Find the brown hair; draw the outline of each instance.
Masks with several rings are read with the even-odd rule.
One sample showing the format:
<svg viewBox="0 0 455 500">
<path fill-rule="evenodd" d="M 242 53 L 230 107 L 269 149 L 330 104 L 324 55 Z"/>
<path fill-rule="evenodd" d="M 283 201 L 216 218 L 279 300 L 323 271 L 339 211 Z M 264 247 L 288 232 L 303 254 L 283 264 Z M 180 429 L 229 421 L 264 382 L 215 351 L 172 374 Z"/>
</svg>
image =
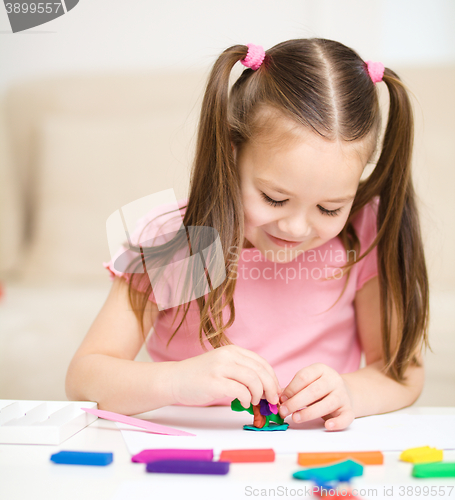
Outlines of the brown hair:
<svg viewBox="0 0 455 500">
<path fill-rule="evenodd" d="M 218 230 L 225 258 L 226 278 L 222 284 L 196 299 L 200 312 L 199 339 L 203 346 L 203 332 L 214 348 L 231 343 L 225 333 L 235 320 L 234 298 L 236 263 L 228 258 L 227 249 L 244 247 L 243 214 L 239 175 L 234 159 L 231 143 L 240 148 L 257 133 L 261 125 L 257 118 L 259 112 L 265 105 L 328 140 L 354 141 L 364 139 L 370 141 L 372 153 L 377 146 L 381 120 L 377 89 L 367 73 L 365 63 L 355 51 L 335 41 L 314 38 L 291 40 L 278 44 L 267 51 L 263 63 L 258 70 L 245 69 L 229 92 L 229 79 L 233 66 L 246 56 L 248 48 L 243 45 L 232 46 L 221 54 L 211 70 L 202 104 L 194 163 L 192 170 L 188 202 L 183 220 L 183 226 L 205 226 Z M 374 169 L 367 179 L 361 181 L 347 221 L 339 236 L 346 250 L 359 249 L 360 244 L 352 223 L 356 214 L 375 197 L 379 197 L 377 220 L 378 234 L 372 245 L 355 262 L 350 257 L 344 268 L 347 272 L 344 293 L 352 266 L 367 255 L 377 244 L 380 295 L 382 340 L 386 372 L 396 381 L 403 381 L 405 370 L 411 362 L 420 366 L 416 356 L 424 343 L 428 347 L 429 287 L 415 194 L 411 177 L 411 159 L 413 143 L 413 120 L 411 104 L 405 86 L 393 71 L 386 67 L 383 79 L 388 88 L 390 99 L 388 118 L 379 158 Z M 138 292 L 132 279 L 129 284 L 129 298 L 142 329 L 144 309 L 152 288 L 149 282 L 145 294 Z M 397 317 L 398 336 L 395 348 L 391 350 L 392 313 Z M 185 319 L 191 304 L 187 301 L 183 318 L 169 340 L 175 335 Z M 229 322 L 223 324 L 222 311 L 228 305 L 230 312 Z M 177 241 L 190 241 L 183 231 Z M 139 247 L 143 267 L 145 249 Z M 159 256 L 160 247 L 148 255 Z M 133 276 L 140 281 L 148 275 Z"/>
</svg>

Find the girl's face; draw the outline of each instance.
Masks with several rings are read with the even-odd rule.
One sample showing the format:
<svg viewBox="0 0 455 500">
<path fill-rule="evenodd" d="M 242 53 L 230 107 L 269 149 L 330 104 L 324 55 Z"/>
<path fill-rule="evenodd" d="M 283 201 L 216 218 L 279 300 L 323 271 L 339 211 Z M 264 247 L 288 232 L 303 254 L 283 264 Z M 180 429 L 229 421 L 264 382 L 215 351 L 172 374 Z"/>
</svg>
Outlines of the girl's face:
<svg viewBox="0 0 455 500">
<path fill-rule="evenodd" d="M 292 260 L 301 252 L 321 246 L 341 232 L 349 215 L 361 176 L 371 152 L 366 141 L 347 142 L 343 141 L 331 142 L 300 126 L 291 126 L 289 119 L 281 118 L 274 122 L 272 129 L 267 133 L 245 144 L 240 151 L 234 151 L 240 174 L 244 216 L 245 247 L 256 247 L 271 261 L 284 263 Z"/>
</svg>

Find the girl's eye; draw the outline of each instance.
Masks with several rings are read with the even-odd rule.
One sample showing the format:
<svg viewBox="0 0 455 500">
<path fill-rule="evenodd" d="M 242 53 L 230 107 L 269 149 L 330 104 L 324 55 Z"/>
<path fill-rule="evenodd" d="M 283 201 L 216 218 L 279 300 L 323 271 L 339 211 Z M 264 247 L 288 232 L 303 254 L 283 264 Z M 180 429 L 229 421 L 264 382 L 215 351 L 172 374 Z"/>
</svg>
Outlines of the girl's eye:
<svg viewBox="0 0 455 500">
<path fill-rule="evenodd" d="M 340 208 L 335 210 L 327 210 L 320 206 L 318 206 L 318 207 L 323 214 L 330 216 L 334 216 L 338 215 L 341 209 Z"/>
<path fill-rule="evenodd" d="M 285 202 L 289 200 L 287 200 L 277 201 L 272 199 L 265 194 L 266 193 L 261 192 L 261 195 L 266 202 L 271 205 L 277 207 L 275 206 L 280 206 L 284 205 Z"/>
<path fill-rule="evenodd" d="M 275 207 L 284 205 L 288 200 L 277 201 L 272 199 L 265 194 L 265 193 L 261 192 L 261 195 L 266 202 L 271 205 Z M 337 216 L 339 213 L 341 209 L 331 210 L 324 209 L 323 207 L 319 206 L 318 207 L 320 210 L 324 215 L 333 216 Z"/>
</svg>

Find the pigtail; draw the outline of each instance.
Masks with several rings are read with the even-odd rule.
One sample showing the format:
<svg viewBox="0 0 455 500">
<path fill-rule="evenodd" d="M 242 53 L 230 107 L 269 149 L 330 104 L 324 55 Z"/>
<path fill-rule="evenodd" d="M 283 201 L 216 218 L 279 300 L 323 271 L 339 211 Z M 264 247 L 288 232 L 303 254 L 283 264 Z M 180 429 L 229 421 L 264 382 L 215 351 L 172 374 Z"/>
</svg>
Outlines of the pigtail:
<svg viewBox="0 0 455 500">
<path fill-rule="evenodd" d="M 192 169 L 188 201 L 183 219 L 183 230 L 177 232 L 176 236 L 166 244 L 146 249 L 146 261 L 152 261 L 154 267 L 159 269 L 160 258 L 165 259 L 177 250 L 188 247 L 192 256 L 194 247 L 204 249 L 205 237 L 193 232 L 191 238 L 187 227 L 194 226 L 213 228 L 217 230 L 222 246 L 226 278 L 222 285 L 213 288 L 208 269 L 211 265 L 205 262 L 204 272 L 211 292 L 195 299 L 200 310 L 199 338 L 202 348 L 206 349 L 204 339 L 208 340 L 214 349 L 231 343 L 224 332 L 232 325 L 235 319 L 234 292 L 236 283 L 238 255 L 243 245 L 244 238 L 243 221 L 243 207 L 241 199 L 240 182 L 231 145 L 232 140 L 229 123 L 229 81 L 232 67 L 247 55 L 248 46 L 236 45 L 224 51 L 216 61 L 210 73 L 201 108 L 195 156 Z M 129 289 L 130 302 L 143 331 L 142 316 L 152 289 L 150 280 L 144 294 L 139 292 L 137 284 L 133 287 L 131 279 Z M 146 266 L 141 258 L 143 248 L 135 247 L 136 252 L 141 253 L 132 263 L 133 272 L 132 276 L 139 281 Z M 174 315 L 174 323 L 182 306 L 184 311 L 180 322 L 168 340 L 167 346 L 181 327 L 188 313 L 192 301 L 188 301 L 183 304 L 179 304 Z M 186 284 L 197 282 L 196 286 L 204 286 L 199 279 L 200 271 L 199 264 L 195 263 L 193 267 L 188 265 Z M 223 309 L 229 306 L 230 315 L 228 321 L 224 324 Z M 215 256 L 215 272 L 218 273 L 218 256 Z M 245 70 L 251 75 L 253 70 Z"/>
<path fill-rule="evenodd" d="M 243 247 L 243 210 L 241 201 L 239 176 L 235 164 L 228 123 L 229 78 L 234 65 L 246 56 L 248 48 L 242 45 L 238 45 L 225 50 L 216 61 L 210 74 L 202 104 L 195 156 L 192 172 L 188 205 L 183 221 L 184 226 L 205 226 L 213 228 L 218 231 L 224 253 L 226 278 L 223 284 L 215 289 L 211 288 L 209 275 L 207 277 L 211 290 L 207 299 L 203 296 L 196 299 L 201 313 L 201 320 L 199 330 L 199 339 L 204 348 L 202 330 L 214 349 L 230 342 L 224 333 L 235 321 L 235 312 L 233 298 L 235 282 L 232 276 L 236 271 L 237 258 L 232 264 L 228 259 L 227 249 L 235 248 L 237 252 Z M 230 308 L 230 319 L 224 326 L 222 311 L 227 303 Z M 179 327 L 182 323 L 189 308 L 189 304 Z"/>
<path fill-rule="evenodd" d="M 371 248 L 378 242 L 378 259 L 383 347 L 385 362 L 384 370 L 396 380 L 402 382 L 404 373 L 410 362 L 420 366 L 416 356 L 420 351 L 423 342 L 428 347 L 429 303 L 429 285 L 416 203 L 416 196 L 412 182 L 411 165 L 414 132 L 412 108 L 405 86 L 394 72 L 386 68 L 383 79 L 388 88 L 390 97 L 388 120 L 383 141 L 381 154 L 375 168 L 370 176 L 359 189 L 356 198 L 358 206 L 365 204 L 372 196 L 379 195 L 380 199 L 378 210 L 378 235 Z M 391 334 L 394 317 L 396 319 L 397 337 L 395 346 L 392 346 Z"/>
</svg>

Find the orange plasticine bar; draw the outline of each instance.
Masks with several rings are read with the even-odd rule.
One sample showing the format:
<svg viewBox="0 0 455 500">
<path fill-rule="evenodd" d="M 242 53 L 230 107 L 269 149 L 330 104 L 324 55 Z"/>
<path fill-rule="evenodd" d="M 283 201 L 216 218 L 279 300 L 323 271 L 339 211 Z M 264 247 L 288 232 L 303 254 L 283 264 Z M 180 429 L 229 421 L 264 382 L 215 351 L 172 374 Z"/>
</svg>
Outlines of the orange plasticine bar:
<svg viewBox="0 0 455 500">
<path fill-rule="evenodd" d="M 240 449 L 238 450 L 224 450 L 221 452 L 219 460 L 222 461 L 228 461 L 232 463 L 249 462 L 275 462 L 275 453 L 273 449 Z"/>
<path fill-rule="evenodd" d="M 383 454 L 379 451 L 369 451 L 367 452 L 324 452 L 302 453 L 298 453 L 298 464 L 305 466 L 322 465 L 344 460 L 351 459 L 356 461 L 363 465 L 383 465 Z"/>
</svg>

